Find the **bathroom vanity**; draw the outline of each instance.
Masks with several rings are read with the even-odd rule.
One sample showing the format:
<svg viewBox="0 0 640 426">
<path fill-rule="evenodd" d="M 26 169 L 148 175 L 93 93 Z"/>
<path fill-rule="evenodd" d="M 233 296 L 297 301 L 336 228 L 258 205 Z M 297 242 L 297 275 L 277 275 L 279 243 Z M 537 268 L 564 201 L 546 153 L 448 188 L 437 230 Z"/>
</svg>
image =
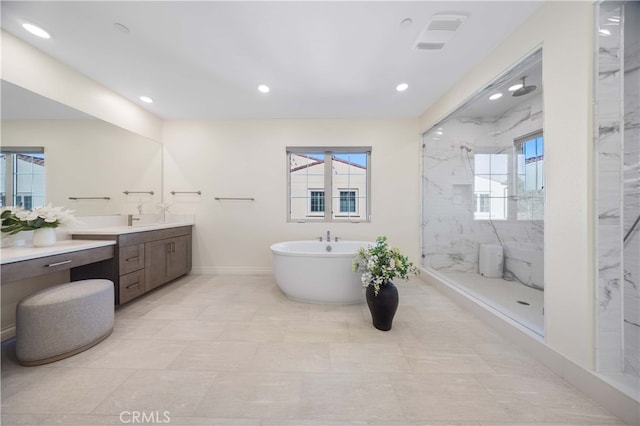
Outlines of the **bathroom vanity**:
<svg viewBox="0 0 640 426">
<path fill-rule="evenodd" d="M 192 265 L 192 224 L 159 224 L 138 227 L 122 226 L 80 230 L 71 232 L 73 240 L 109 240 L 115 242 L 115 255 L 113 260 L 74 269 L 71 276 L 72 280 L 91 278 L 106 278 L 115 282 L 116 304 L 123 304 L 179 277 L 188 273 Z"/>
</svg>

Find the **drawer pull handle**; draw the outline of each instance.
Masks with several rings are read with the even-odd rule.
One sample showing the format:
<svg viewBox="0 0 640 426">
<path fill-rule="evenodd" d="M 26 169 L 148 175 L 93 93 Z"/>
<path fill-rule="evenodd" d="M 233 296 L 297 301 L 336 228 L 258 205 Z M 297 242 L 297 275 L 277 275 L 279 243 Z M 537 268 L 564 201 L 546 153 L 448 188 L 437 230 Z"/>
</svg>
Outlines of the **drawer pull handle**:
<svg viewBox="0 0 640 426">
<path fill-rule="evenodd" d="M 133 260 L 138 259 L 141 257 L 139 256 L 133 256 L 135 257 L 130 257 L 125 259 L 126 262 L 132 261 Z"/>
<path fill-rule="evenodd" d="M 140 286 L 140 282 L 138 280 L 137 282 L 130 285 L 126 286 L 126 289 L 130 289 L 135 287 L 139 287 Z"/>
<path fill-rule="evenodd" d="M 66 260 L 64 261 L 58 262 L 46 265 L 46 267 L 53 267 L 60 266 L 62 265 L 71 263 L 71 260 Z"/>
</svg>

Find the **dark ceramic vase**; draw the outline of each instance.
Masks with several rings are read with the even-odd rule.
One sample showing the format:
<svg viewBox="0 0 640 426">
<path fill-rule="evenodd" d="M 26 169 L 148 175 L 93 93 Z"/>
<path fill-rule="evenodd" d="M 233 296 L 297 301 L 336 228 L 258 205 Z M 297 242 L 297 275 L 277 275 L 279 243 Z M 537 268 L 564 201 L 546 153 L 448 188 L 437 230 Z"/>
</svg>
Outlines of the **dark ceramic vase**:
<svg viewBox="0 0 640 426">
<path fill-rule="evenodd" d="M 381 285 L 377 297 L 375 294 L 375 289 L 373 285 L 367 286 L 366 293 L 366 298 L 368 306 L 372 316 L 372 321 L 375 328 L 383 331 L 387 331 L 391 329 L 394 316 L 397 310 L 399 299 L 398 291 L 395 285 L 390 281 Z"/>
</svg>

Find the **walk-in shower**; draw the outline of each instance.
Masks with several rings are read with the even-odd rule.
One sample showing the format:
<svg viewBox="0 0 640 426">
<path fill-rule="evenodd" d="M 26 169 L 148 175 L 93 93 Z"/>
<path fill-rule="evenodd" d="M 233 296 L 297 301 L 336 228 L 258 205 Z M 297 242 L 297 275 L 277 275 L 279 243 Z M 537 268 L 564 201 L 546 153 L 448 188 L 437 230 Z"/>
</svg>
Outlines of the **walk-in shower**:
<svg viewBox="0 0 640 426">
<path fill-rule="evenodd" d="M 596 4 L 595 49 L 596 53 L 594 95 L 594 155 L 596 228 L 595 256 L 597 265 L 596 312 L 596 368 L 599 373 L 606 375 L 610 382 L 633 395 L 637 400 L 640 396 L 640 230 L 639 226 L 640 202 L 640 37 L 640 4 L 636 2 L 604 1 Z"/>
<path fill-rule="evenodd" d="M 537 50 L 423 135 L 422 170 L 422 244 L 423 268 L 441 279 L 496 309 L 540 335 L 544 333 L 544 153 L 542 69 L 542 50 Z M 491 96 L 500 93 L 507 96 Z"/>
</svg>

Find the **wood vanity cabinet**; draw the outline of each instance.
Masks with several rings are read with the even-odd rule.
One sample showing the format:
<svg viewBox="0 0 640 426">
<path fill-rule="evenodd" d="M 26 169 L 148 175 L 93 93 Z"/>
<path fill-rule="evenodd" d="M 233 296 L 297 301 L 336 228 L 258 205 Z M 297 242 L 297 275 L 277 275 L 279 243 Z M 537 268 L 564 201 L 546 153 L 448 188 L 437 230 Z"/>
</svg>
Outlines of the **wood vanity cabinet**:
<svg viewBox="0 0 640 426">
<path fill-rule="evenodd" d="M 112 235 L 73 235 L 73 239 L 116 239 L 116 259 L 111 267 L 112 271 L 105 271 L 104 277 L 114 281 L 116 289 L 116 302 L 121 305 L 151 290 L 188 273 L 191 269 L 192 263 L 192 226 L 179 226 L 177 227 Z"/>
</svg>

